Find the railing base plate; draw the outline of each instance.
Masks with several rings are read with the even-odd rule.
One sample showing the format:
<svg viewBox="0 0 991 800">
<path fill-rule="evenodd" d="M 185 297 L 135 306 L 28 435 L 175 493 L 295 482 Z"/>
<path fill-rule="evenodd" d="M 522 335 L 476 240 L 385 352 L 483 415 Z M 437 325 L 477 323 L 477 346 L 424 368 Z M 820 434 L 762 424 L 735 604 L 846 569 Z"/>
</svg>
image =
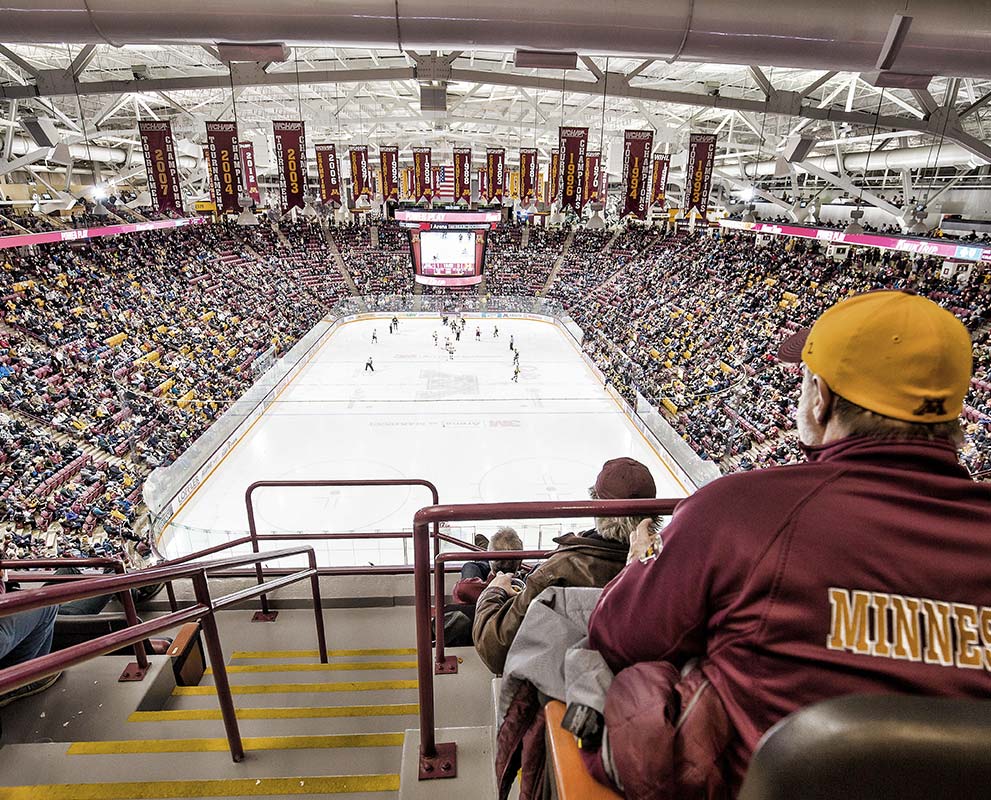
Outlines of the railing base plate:
<svg viewBox="0 0 991 800">
<path fill-rule="evenodd" d="M 459 659 L 455 656 L 446 656 L 442 663 L 435 662 L 434 667 L 434 674 L 438 675 L 451 674 L 458 674 L 458 669 Z"/>
<path fill-rule="evenodd" d="M 125 668 L 118 679 L 118 682 L 138 682 L 143 680 L 150 668 L 150 664 L 142 668 L 135 662 L 130 662 Z"/>
<path fill-rule="evenodd" d="M 453 778 L 457 777 L 457 744 L 453 743 L 437 743 L 436 748 L 436 755 L 428 758 L 422 754 L 422 746 L 419 756 L 419 763 L 418 780 L 427 780 Z"/>
<path fill-rule="evenodd" d="M 252 622 L 272 622 L 276 621 L 279 611 L 272 611 L 268 612 L 256 611 L 252 617 Z"/>
</svg>

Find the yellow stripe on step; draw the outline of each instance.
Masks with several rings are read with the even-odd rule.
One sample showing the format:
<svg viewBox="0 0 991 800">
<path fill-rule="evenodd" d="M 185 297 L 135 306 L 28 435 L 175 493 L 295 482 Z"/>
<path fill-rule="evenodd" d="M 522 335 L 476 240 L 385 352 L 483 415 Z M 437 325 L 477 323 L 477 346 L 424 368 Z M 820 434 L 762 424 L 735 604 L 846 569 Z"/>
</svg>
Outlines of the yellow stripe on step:
<svg viewBox="0 0 991 800">
<path fill-rule="evenodd" d="M 273 650 L 271 651 L 234 651 L 231 658 L 236 659 L 301 658 L 306 657 L 318 658 L 320 653 L 316 650 Z M 416 655 L 416 648 L 393 648 L 391 649 L 350 649 L 328 650 L 328 657 L 374 656 L 399 655 Z"/>
<path fill-rule="evenodd" d="M 245 751 L 387 747 L 401 747 L 404 739 L 404 733 L 375 733 L 367 734 L 300 735 L 292 736 L 246 737 L 242 740 Z M 229 745 L 226 738 L 198 738 L 194 739 L 157 739 L 78 742 L 70 744 L 67 755 L 110 755 L 197 752 L 227 752 Z"/>
<path fill-rule="evenodd" d="M 237 719 L 242 720 L 275 719 L 296 719 L 414 715 L 418 714 L 419 705 L 415 703 L 403 704 L 345 706 L 305 707 L 236 708 Z M 214 709 L 183 709 L 160 711 L 133 712 L 128 718 L 128 722 L 206 721 L 223 719 L 220 710 Z"/>
<path fill-rule="evenodd" d="M 344 692 L 357 691 L 374 691 L 416 689 L 418 685 L 417 680 L 397 680 L 393 681 L 359 681 L 324 683 L 260 684 L 256 685 L 246 684 L 231 685 L 231 691 L 234 695 L 257 694 Z M 203 696 L 216 694 L 216 686 L 189 686 L 187 687 L 175 687 L 171 693 L 175 696 Z"/>
<path fill-rule="evenodd" d="M 417 667 L 417 661 L 387 661 L 383 662 L 341 662 L 324 664 L 320 663 L 290 663 L 268 664 L 234 665 L 227 666 L 227 673 L 303 672 L 340 671 L 390 670 L 403 669 L 413 669 Z M 213 674 L 212 668 L 207 668 L 204 674 Z"/>
<path fill-rule="evenodd" d="M 398 791 L 400 782 L 399 774 L 332 776 L 304 776 L 293 778 L 182 780 L 139 782 L 116 782 L 85 784 L 60 784 L 29 786 L 0 787 L 0 800 L 136 800 L 166 800 L 181 798 L 281 796 Z"/>
</svg>

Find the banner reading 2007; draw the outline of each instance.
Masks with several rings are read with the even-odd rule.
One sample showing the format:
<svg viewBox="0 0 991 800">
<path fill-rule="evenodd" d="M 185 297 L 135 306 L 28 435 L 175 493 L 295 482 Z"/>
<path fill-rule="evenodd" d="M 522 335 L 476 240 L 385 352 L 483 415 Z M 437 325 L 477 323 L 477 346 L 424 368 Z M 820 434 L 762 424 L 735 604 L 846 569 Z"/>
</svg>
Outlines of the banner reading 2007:
<svg viewBox="0 0 991 800">
<path fill-rule="evenodd" d="M 240 208 L 238 200 L 242 185 L 240 163 L 240 154 L 236 124 L 232 122 L 206 122 L 206 129 L 211 169 L 218 213 L 240 213 Z"/>
<path fill-rule="evenodd" d="M 358 199 L 363 196 L 367 197 L 371 195 L 371 188 L 369 178 L 368 155 L 368 145 L 351 146 L 349 151 L 352 183 L 352 201 L 357 204 Z"/>
<path fill-rule="evenodd" d="M 156 210 L 170 210 L 181 212 L 182 206 L 177 164 L 170 122 L 166 121 L 139 122 L 139 132 L 153 207 Z"/>
<path fill-rule="evenodd" d="M 340 189 L 340 174 L 335 144 L 319 144 L 315 146 L 318 182 L 321 200 L 325 205 L 332 204 L 338 208 L 343 204 Z"/>
<path fill-rule="evenodd" d="M 300 121 L 274 121 L 273 125 L 280 194 L 280 206 L 283 214 L 294 208 L 303 209 L 306 189 L 306 160 L 304 123 Z"/>
<path fill-rule="evenodd" d="M 670 157 L 666 155 L 654 157 L 653 163 L 652 180 L 650 201 L 650 205 L 656 205 L 663 210 L 666 200 L 666 188 L 670 166 Z"/>
<path fill-rule="evenodd" d="M 686 217 L 695 211 L 702 219 L 706 218 L 708 202 L 711 185 L 711 178 L 715 155 L 716 136 L 712 134 L 690 134 L 686 179 Z"/>
<path fill-rule="evenodd" d="M 652 147 L 653 131 L 647 130 L 628 130 L 624 132 L 623 173 L 624 200 L 621 216 L 624 217 L 631 214 L 641 220 L 646 219 L 649 206 L 646 189 L 648 164 Z"/>
<path fill-rule="evenodd" d="M 382 146 L 379 150 L 383 186 L 382 191 L 384 200 L 398 202 L 399 198 L 399 175 L 398 146 Z"/>
<path fill-rule="evenodd" d="M 463 200 L 467 203 L 471 201 L 471 180 L 470 176 L 471 166 L 471 147 L 454 147 L 453 151 L 454 163 L 454 203 Z"/>
<path fill-rule="evenodd" d="M 486 148 L 486 167 L 488 178 L 488 200 L 493 203 L 497 202 L 501 203 L 504 197 L 505 181 L 505 148 Z"/>
<path fill-rule="evenodd" d="M 537 166 L 538 152 L 536 148 L 520 148 L 521 202 L 526 203 L 536 200 L 537 180 Z"/>
<path fill-rule="evenodd" d="M 559 164 L 558 193 L 562 208 L 570 207 L 581 213 L 584 204 L 583 193 L 588 135 L 588 127 L 560 127 L 559 132 Z"/>
</svg>

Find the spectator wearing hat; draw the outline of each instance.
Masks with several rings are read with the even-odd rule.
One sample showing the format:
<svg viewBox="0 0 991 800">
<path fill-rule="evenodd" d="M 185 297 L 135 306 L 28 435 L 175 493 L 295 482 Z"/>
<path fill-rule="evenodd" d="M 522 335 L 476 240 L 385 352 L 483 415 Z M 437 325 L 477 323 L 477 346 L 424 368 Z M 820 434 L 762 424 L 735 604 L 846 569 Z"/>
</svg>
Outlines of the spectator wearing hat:
<svg viewBox="0 0 991 800">
<path fill-rule="evenodd" d="M 644 518 L 621 517 L 617 518 L 596 518 L 594 529 L 562 536 L 553 540 L 560 546 L 550 557 L 530 573 L 522 590 L 516 591 L 511 582 L 512 576 L 501 572 L 496 575 L 478 598 L 473 629 L 475 647 L 483 661 L 494 674 L 502 673 L 507 654 L 531 602 L 550 586 L 603 587 L 619 573 L 626 564 L 631 535 Z M 593 499 L 648 499 L 656 497 L 656 485 L 648 468 L 636 460 L 626 457 L 606 461 L 589 493 Z"/>
<path fill-rule="evenodd" d="M 991 486 L 975 482 L 958 460 L 959 417 L 971 378 L 971 340 L 963 323 L 928 299 L 901 291 L 877 291 L 852 297 L 827 309 L 810 329 L 800 331 L 780 346 L 779 359 L 804 363 L 796 425 L 808 462 L 727 476 L 710 483 L 682 502 L 664 532 L 662 550 L 640 529 L 633 535 L 630 566 L 604 592 L 590 621 L 589 640 L 616 673 L 638 674 L 650 662 L 665 662 L 679 670 L 696 657 L 726 716 L 710 714 L 713 731 L 728 725 L 732 735 L 720 755 L 732 789 L 738 787 L 758 739 L 776 722 L 800 708 L 840 695 L 891 693 L 987 698 L 991 645 L 991 550 Z"/>
</svg>

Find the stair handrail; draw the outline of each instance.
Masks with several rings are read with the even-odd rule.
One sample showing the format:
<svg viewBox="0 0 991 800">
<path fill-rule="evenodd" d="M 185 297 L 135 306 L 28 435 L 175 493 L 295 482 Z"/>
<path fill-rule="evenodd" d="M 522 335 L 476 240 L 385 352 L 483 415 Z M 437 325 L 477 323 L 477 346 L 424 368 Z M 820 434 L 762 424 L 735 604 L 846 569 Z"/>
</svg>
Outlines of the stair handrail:
<svg viewBox="0 0 991 800">
<path fill-rule="evenodd" d="M 430 526 L 445 522 L 496 520 L 574 518 L 629 516 L 652 517 L 671 514 L 679 499 L 637 499 L 633 500 L 593 500 L 489 503 L 436 505 L 422 508 L 415 513 L 413 526 L 415 610 L 420 736 L 418 759 L 418 780 L 456 777 L 457 771 L 457 748 L 454 742 L 440 743 L 436 741 L 431 633 L 431 589 Z M 509 554 L 500 552 L 500 558 Z"/>
<path fill-rule="evenodd" d="M 171 580 L 190 579 L 193 583 L 196 604 L 146 622 L 134 624 L 125 628 L 31 660 L 0 669 L 0 695 L 94 658 L 143 641 L 147 638 L 188 622 L 200 621 L 213 674 L 222 716 L 233 762 L 241 762 L 244 752 L 215 616 L 217 611 L 272 590 L 310 578 L 321 664 L 328 661 L 315 552 L 311 546 L 300 546 L 261 553 L 253 553 L 194 565 L 156 567 L 132 573 L 93 578 L 3 594 L 0 598 L 0 618 L 12 614 L 113 593 L 130 594 L 130 590 Z M 210 594 L 208 579 L 210 573 L 226 568 L 305 554 L 308 559 L 308 567 L 258 586 L 248 587 L 214 600 Z"/>
</svg>

